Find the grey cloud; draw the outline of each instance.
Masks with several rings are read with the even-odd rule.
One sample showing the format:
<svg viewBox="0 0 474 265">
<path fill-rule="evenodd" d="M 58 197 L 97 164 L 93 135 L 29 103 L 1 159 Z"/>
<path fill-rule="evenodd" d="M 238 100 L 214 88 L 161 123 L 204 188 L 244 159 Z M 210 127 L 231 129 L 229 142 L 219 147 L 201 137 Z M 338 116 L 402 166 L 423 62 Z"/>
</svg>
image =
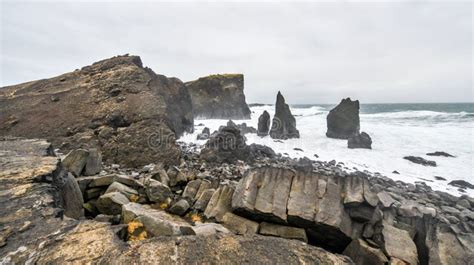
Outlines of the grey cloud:
<svg viewBox="0 0 474 265">
<path fill-rule="evenodd" d="M 393 2 L 337 3 L 129 3 L 56 2 L 31 3 L 2 2 L 1 21 L 1 86 L 54 76 L 111 56 L 128 53 L 140 55 L 144 63 L 159 73 L 180 78 L 185 81 L 213 73 L 240 72 L 245 74 L 246 94 L 249 102 L 273 102 L 277 90 L 281 90 L 290 103 L 335 103 L 347 95 L 365 102 L 446 102 L 473 101 L 472 76 L 472 3 L 465 2 L 447 3 L 397 3 Z"/>
</svg>

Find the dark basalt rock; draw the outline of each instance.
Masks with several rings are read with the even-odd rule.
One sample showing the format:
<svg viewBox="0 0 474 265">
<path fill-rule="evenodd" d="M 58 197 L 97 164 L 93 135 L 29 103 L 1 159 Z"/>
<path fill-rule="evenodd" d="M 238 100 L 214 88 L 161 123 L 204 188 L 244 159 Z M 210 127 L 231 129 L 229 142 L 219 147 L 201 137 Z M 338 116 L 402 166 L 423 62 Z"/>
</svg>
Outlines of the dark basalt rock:
<svg viewBox="0 0 474 265">
<path fill-rule="evenodd" d="M 360 129 L 359 110 L 359 100 L 352 101 L 349 97 L 341 101 L 335 108 L 330 111 L 327 117 L 327 131 L 326 136 L 330 138 L 343 139 L 347 139 L 354 134 L 358 134 Z"/>
<path fill-rule="evenodd" d="M 218 131 L 214 133 L 201 151 L 200 157 L 208 162 L 225 163 L 232 163 L 238 160 L 252 162 L 257 158 L 272 158 L 276 156 L 275 152 L 271 148 L 257 144 L 247 145 L 245 135 L 244 137 L 238 127 L 231 121 L 229 121 L 228 126 L 222 126 Z"/>
<path fill-rule="evenodd" d="M 437 156 L 452 157 L 456 157 L 448 153 L 441 151 L 435 151 L 437 152 L 428 153 L 425 155 L 432 156 Z"/>
<path fill-rule="evenodd" d="M 348 138 L 348 148 L 353 149 L 358 148 L 371 149 L 372 140 L 370 136 L 367 133 L 364 132 L 360 133 L 354 134 Z"/>
<path fill-rule="evenodd" d="M 260 116 L 258 120 L 258 133 L 257 131 L 258 136 L 264 136 L 268 135 L 270 128 L 270 116 L 268 112 L 266 111 L 264 111 Z"/>
<path fill-rule="evenodd" d="M 467 189 L 465 188 L 474 189 L 474 185 L 466 181 L 462 180 L 455 180 L 448 183 L 449 185 L 454 186 L 460 188 Z"/>
<path fill-rule="evenodd" d="M 414 163 L 423 165 L 424 166 L 429 166 L 436 167 L 436 163 L 435 161 L 427 160 L 421 157 L 410 156 L 406 156 L 403 158 Z"/>
<path fill-rule="evenodd" d="M 187 82 L 186 86 L 191 96 L 194 115 L 198 117 L 213 119 L 250 119 L 251 112 L 245 100 L 245 96 L 243 92 L 244 86 L 244 78 L 242 74 L 220 74 L 218 75 L 211 75 L 206 77 L 202 77 L 194 81 Z"/>
<path fill-rule="evenodd" d="M 275 114 L 272 121 L 272 126 L 270 132 L 270 136 L 275 139 L 281 139 L 298 138 L 300 137 L 299 132 L 296 128 L 296 121 L 290 110 L 289 106 L 285 102 L 284 98 L 280 92 L 278 92 L 277 97 L 275 108 Z"/>
<path fill-rule="evenodd" d="M 205 127 L 200 134 L 197 135 L 197 140 L 205 140 L 209 139 L 210 135 L 210 129 L 207 127 Z"/>
<path fill-rule="evenodd" d="M 60 76 L 6 87 L 0 88 L 0 136 L 12 135 L 31 138 L 45 138 L 64 153 L 81 148 L 88 149 L 95 148 L 101 152 L 105 162 L 120 164 L 130 167 L 142 166 L 157 161 L 162 161 L 172 164 L 177 163 L 179 158 L 179 150 L 174 143 L 174 137 L 193 131 L 193 118 L 191 98 L 183 82 L 178 79 L 156 74 L 151 69 L 143 67 L 140 57 L 124 55 L 100 61 L 76 71 L 64 74 Z M 150 139 L 156 142 L 167 143 L 160 145 L 158 149 L 148 143 Z M 59 101 L 51 102 L 51 98 L 61 98 Z M 118 90 L 122 100 L 117 100 Z M 138 157 L 131 161 L 130 157 Z M 127 146 L 126 151 L 121 148 Z M 148 133 L 143 133 L 142 128 Z"/>
</svg>

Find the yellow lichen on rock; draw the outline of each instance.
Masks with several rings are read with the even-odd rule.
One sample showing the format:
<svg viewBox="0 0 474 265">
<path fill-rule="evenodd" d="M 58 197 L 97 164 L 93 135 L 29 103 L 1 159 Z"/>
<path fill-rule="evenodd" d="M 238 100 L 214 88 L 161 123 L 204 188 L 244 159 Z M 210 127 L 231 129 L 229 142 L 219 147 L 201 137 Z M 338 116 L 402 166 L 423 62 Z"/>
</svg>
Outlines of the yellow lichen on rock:
<svg viewBox="0 0 474 265">
<path fill-rule="evenodd" d="M 132 202 L 138 202 L 139 198 L 139 196 L 134 194 L 132 194 L 131 196 L 130 194 L 129 200 Z"/>
<path fill-rule="evenodd" d="M 138 241 L 143 240 L 147 238 L 147 233 L 144 227 L 143 223 L 135 220 L 129 223 L 128 224 L 127 230 L 128 234 L 128 240 L 131 241 Z"/>
</svg>

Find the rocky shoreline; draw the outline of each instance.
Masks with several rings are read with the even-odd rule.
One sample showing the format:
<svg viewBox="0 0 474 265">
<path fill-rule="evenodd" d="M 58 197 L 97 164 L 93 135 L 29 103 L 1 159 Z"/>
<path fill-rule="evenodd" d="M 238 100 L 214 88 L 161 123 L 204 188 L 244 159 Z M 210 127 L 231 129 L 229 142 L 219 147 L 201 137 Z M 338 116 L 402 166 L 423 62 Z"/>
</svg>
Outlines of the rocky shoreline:
<svg viewBox="0 0 474 265">
<path fill-rule="evenodd" d="M 434 191 L 423 182 L 409 184 L 365 171 L 347 172 L 342 163 L 317 161 L 306 158 L 294 159 L 277 154 L 270 147 L 246 142 L 245 133 L 269 134 L 277 140 L 300 137 L 293 117 L 280 92 L 277 97 L 277 110 L 270 129 L 270 116 L 263 114 L 257 130 L 245 124 L 238 125 L 231 121 L 212 134 L 207 128 L 198 137 L 208 140 L 204 146 L 177 142 L 176 137 L 187 131 L 193 131 L 197 105 L 208 106 L 213 115 L 245 118 L 248 108 L 243 97 L 243 77 L 222 75 L 212 76 L 186 83 L 156 74 L 150 69 L 142 66 L 140 58 L 135 56 L 118 56 L 58 77 L 4 88 L 0 95 L 1 124 L 0 131 L 0 199 L 4 206 L 0 210 L 0 264 L 36 263 L 41 264 L 85 263 L 242 264 L 308 264 L 469 264 L 474 258 L 474 199 L 468 196 L 456 197 L 444 192 Z M 328 137 L 348 139 L 348 148 L 370 148 L 372 140 L 368 134 L 359 132 L 358 101 L 345 100 L 328 115 Z M 212 107 L 187 89 L 201 91 L 210 82 L 214 90 L 237 89 L 239 107 L 222 106 Z M 27 101 L 34 101 L 30 110 L 23 110 Z M 414 157 L 409 157 L 415 163 L 429 163 Z M 350 113 L 344 110 L 346 104 L 355 111 Z M 437 151 L 434 155 L 450 155 Z"/>
</svg>

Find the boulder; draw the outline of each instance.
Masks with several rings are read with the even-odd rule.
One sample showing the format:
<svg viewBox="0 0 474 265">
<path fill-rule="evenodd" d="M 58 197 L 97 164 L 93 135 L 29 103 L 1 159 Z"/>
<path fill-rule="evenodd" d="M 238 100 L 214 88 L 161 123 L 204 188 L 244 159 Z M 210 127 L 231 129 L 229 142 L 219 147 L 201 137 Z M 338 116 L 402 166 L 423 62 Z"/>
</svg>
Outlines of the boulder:
<svg viewBox="0 0 474 265">
<path fill-rule="evenodd" d="M 125 185 L 118 182 L 113 182 L 107 189 L 104 193 L 119 192 L 126 196 L 129 200 L 133 200 L 133 198 L 138 198 L 138 192 L 135 190 Z"/>
<path fill-rule="evenodd" d="M 81 175 L 83 171 L 88 159 L 89 153 L 87 150 L 82 149 L 78 149 L 72 151 L 66 156 L 62 162 L 65 168 L 75 176 L 77 177 Z"/>
<path fill-rule="evenodd" d="M 244 161 L 248 159 L 250 155 L 250 150 L 245 142 L 245 138 L 237 127 L 231 126 L 223 126 L 217 134 L 212 136 L 201 151 L 200 157 L 205 160 L 209 162 L 224 163 L 232 163 L 238 160 Z"/>
<path fill-rule="evenodd" d="M 398 258 L 410 264 L 418 264 L 418 255 L 417 248 L 415 244 L 407 231 L 397 228 L 391 225 L 385 224 L 382 231 L 383 243 L 379 241 L 379 245 L 382 245 L 385 253 L 390 257 Z"/>
<path fill-rule="evenodd" d="M 222 220 L 223 225 L 236 234 L 243 235 L 249 235 L 256 234 L 258 231 L 259 227 L 259 223 L 247 219 L 234 214 L 230 212 L 227 212 L 227 213 L 223 215 Z"/>
<path fill-rule="evenodd" d="M 280 92 L 278 92 L 275 107 L 275 114 L 272 121 L 272 126 L 270 132 L 270 136 L 275 139 L 280 139 L 299 138 L 299 132 L 296 128 L 296 121 L 290 110 L 289 106 L 285 102 L 284 98 Z"/>
<path fill-rule="evenodd" d="M 213 189 L 207 189 L 203 191 L 196 201 L 193 207 L 193 209 L 201 211 L 205 211 L 210 200 L 215 192 L 215 190 Z"/>
<path fill-rule="evenodd" d="M 84 169 L 83 175 L 88 176 L 94 175 L 99 174 L 102 168 L 102 156 L 100 152 L 96 149 L 90 149 L 89 152 L 86 163 Z"/>
<path fill-rule="evenodd" d="M 113 215 L 120 214 L 122 211 L 122 205 L 128 204 L 130 202 L 128 198 L 126 196 L 119 192 L 110 192 L 112 193 L 107 193 L 99 197 L 97 201 L 96 206 L 100 213 L 106 214 L 109 215 Z"/>
<path fill-rule="evenodd" d="M 344 251 L 343 254 L 350 257 L 356 265 L 362 265 L 369 264 L 380 265 L 388 263 L 388 259 L 384 254 L 382 250 L 370 246 L 367 242 L 362 239 L 355 239 L 350 243 Z"/>
<path fill-rule="evenodd" d="M 180 150 L 175 143 L 175 138 L 193 130 L 193 118 L 191 98 L 183 82 L 175 78 L 169 78 L 155 73 L 149 68 L 143 67 L 140 57 L 124 55 L 100 61 L 76 71 L 61 75 L 61 76 L 0 88 L 0 136 L 13 135 L 23 137 L 43 137 L 48 139 L 58 148 L 66 152 L 81 148 L 87 149 L 95 148 L 101 151 L 105 162 L 119 164 L 129 167 L 137 167 L 158 161 L 168 164 L 175 164 L 179 161 Z M 52 95 L 60 99 L 52 104 L 51 100 Z M 8 122 L 13 119 L 17 121 L 14 125 Z M 26 110 L 23 106 L 29 106 Z"/>
<path fill-rule="evenodd" d="M 245 100 L 244 89 L 244 78 L 242 74 L 218 74 L 200 78 L 197 80 L 188 82 L 185 84 L 191 96 L 192 102 L 192 107 L 195 117 L 211 119 L 250 119 L 251 112 Z"/>
<path fill-rule="evenodd" d="M 210 133 L 210 129 L 207 127 L 205 127 L 200 134 L 197 135 L 197 140 L 205 140 L 209 139 L 210 135 L 211 135 Z"/>
<path fill-rule="evenodd" d="M 436 163 L 435 161 L 427 160 L 421 157 L 409 156 L 402 157 L 411 162 L 425 166 L 429 166 L 436 167 Z"/>
<path fill-rule="evenodd" d="M 270 129 L 270 125 L 271 121 L 270 120 L 270 116 L 268 112 L 266 111 L 264 111 L 260 116 L 258 120 L 258 130 L 257 135 L 260 136 L 264 136 L 268 135 Z"/>
<path fill-rule="evenodd" d="M 240 124 L 234 124 L 240 131 L 242 135 L 243 135 L 247 134 L 252 133 L 256 134 L 258 130 L 251 126 L 247 126 L 247 124 L 246 123 L 242 123 Z M 227 126 L 231 126 L 229 124 L 229 122 Z M 230 122 L 232 122 L 231 120 Z"/>
<path fill-rule="evenodd" d="M 166 236 L 189 235 L 195 234 L 190 225 L 185 221 L 179 217 L 170 215 L 164 211 L 153 209 L 147 205 L 143 205 L 135 203 L 130 203 L 122 206 L 122 219 L 123 223 L 127 224 L 133 221 L 136 221 L 144 225 L 145 230 L 149 236 Z"/>
<path fill-rule="evenodd" d="M 263 221 L 260 225 L 259 234 L 265 235 L 274 236 L 290 239 L 295 239 L 300 240 L 304 242 L 308 242 L 307 236 L 305 230 L 301 228 L 287 226 L 275 224 L 264 222 Z"/>
<path fill-rule="evenodd" d="M 169 212 L 177 215 L 182 216 L 187 212 L 190 207 L 190 206 L 187 200 L 183 199 L 181 199 L 175 203 L 169 208 Z"/>
<path fill-rule="evenodd" d="M 367 149 L 371 149 L 372 140 L 370 136 L 367 133 L 363 132 L 361 133 L 359 135 L 359 133 L 351 135 L 348 139 L 348 148 L 352 149 L 359 148 Z"/>
<path fill-rule="evenodd" d="M 233 234 L 229 230 L 220 224 L 214 223 L 201 223 L 192 227 L 192 228 L 196 235 L 208 236 L 212 235 L 221 234 Z"/>
<path fill-rule="evenodd" d="M 214 193 L 209 201 L 205 210 L 204 215 L 208 218 L 213 218 L 219 222 L 221 221 L 223 217 L 226 213 L 231 211 L 232 207 L 231 202 L 232 204 L 232 198 L 234 191 L 234 189 L 227 185 L 223 185 L 218 188 Z"/>
<path fill-rule="evenodd" d="M 158 181 L 151 179 L 149 179 L 147 183 L 145 185 L 145 190 L 149 200 L 153 202 L 162 203 L 168 203 L 171 199 L 173 195 L 169 187 L 163 184 Z"/>
<path fill-rule="evenodd" d="M 330 138 L 343 139 L 347 139 L 354 134 L 358 134 L 360 129 L 359 110 L 359 100 L 352 101 L 349 97 L 341 101 L 337 106 L 330 111 L 327 117 L 327 129 L 326 136 Z"/>
<path fill-rule="evenodd" d="M 186 197 L 190 199 L 194 199 L 195 198 L 200 187 L 202 181 L 200 179 L 196 179 L 189 182 L 188 183 L 186 186 L 182 195 L 184 197 Z"/>
</svg>

